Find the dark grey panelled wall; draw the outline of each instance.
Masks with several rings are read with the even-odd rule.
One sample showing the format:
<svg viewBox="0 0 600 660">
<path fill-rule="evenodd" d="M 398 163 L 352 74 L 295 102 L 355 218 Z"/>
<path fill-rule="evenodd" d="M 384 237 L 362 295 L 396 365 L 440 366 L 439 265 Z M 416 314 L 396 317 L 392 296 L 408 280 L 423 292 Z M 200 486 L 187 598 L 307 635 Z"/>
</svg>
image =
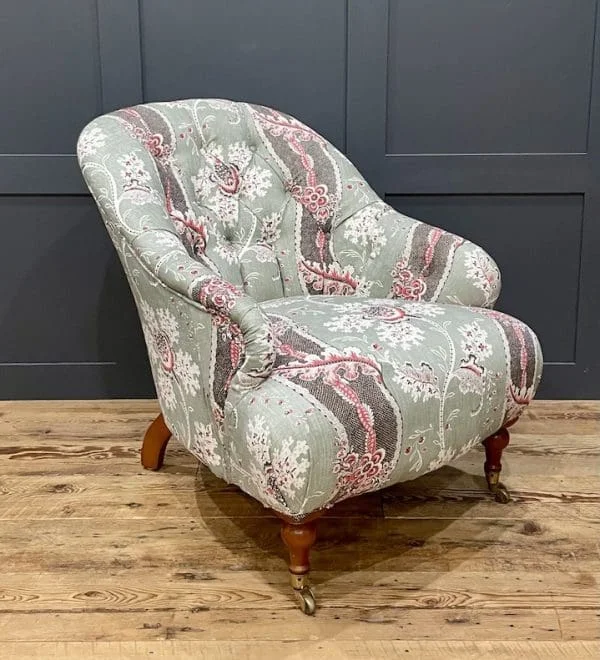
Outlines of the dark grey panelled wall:
<svg viewBox="0 0 600 660">
<path fill-rule="evenodd" d="M 600 398 L 600 303 L 600 57 L 597 0 L 452 0 L 305 0 L 301 3 L 279 0 L 29 0 L 0 6 L 0 215 L 3 255 L 0 265 L 0 398 L 44 398 L 150 396 L 153 390 L 134 307 L 108 238 L 80 177 L 73 149 L 79 130 L 95 115 L 137 102 L 207 96 L 243 99 L 278 107 L 311 124 L 350 156 L 382 196 L 397 209 L 461 234 L 484 246 L 499 261 L 505 280 L 499 308 L 523 318 L 537 330 L 545 350 L 546 369 L 541 396 L 563 398 Z"/>
</svg>

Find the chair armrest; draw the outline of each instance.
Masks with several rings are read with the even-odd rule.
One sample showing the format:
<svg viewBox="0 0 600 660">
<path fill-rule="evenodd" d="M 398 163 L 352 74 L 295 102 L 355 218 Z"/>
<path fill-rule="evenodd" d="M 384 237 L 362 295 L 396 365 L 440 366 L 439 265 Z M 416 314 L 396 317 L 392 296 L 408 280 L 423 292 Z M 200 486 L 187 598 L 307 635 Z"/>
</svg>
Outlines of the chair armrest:
<svg viewBox="0 0 600 660">
<path fill-rule="evenodd" d="M 377 198 L 341 219 L 334 228 L 335 252 L 341 256 L 342 266 L 351 273 L 368 296 L 400 298 L 409 300 L 459 304 L 469 306 L 492 307 L 499 295 L 501 282 L 499 269 L 491 257 L 480 247 L 454 234 L 404 215 Z"/>
<path fill-rule="evenodd" d="M 459 239 L 463 241 L 457 248 L 453 256 L 451 265 L 446 280 L 437 297 L 437 301 L 443 303 L 451 303 L 475 307 L 492 308 L 500 295 L 501 287 L 501 273 L 496 263 L 481 247 L 467 240 Z"/>
<path fill-rule="evenodd" d="M 271 372 L 275 358 L 274 340 L 269 321 L 258 306 L 256 301 L 237 287 L 226 281 L 190 256 L 176 234 L 163 229 L 151 229 L 140 234 L 130 243 L 130 247 L 147 270 L 176 295 L 183 297 L 188 303 L 239 327 L 244 341 L 244 358 L 231 383 L 231 388 L 243 390 L 256 386 Z"/>
</svg>

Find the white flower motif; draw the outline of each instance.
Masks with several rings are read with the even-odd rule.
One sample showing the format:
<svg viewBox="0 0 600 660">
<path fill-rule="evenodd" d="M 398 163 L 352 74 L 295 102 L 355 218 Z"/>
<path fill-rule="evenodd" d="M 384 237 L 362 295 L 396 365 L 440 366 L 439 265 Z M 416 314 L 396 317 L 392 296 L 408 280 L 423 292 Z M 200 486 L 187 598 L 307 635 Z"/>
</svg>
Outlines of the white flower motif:
<svg viewBox="0 0 600 660">
<path fill-rule="evenodd" d="M 244 170 L 250 162 L 253 154 L 247 144 L 243 142 L 236 142 L 228 146 L 228 162 L 235 164 L 240 171 Z"/>
<path fill-rule="evenodd" d="M 257 415 L 249 420 L 246 438 L 247 446 L 258 462 L 262 464 L 267 463 L 269 459 L 268 446 L 268 437 L 269 433 L 266 424 L 266 419 L 259 415 Z"/>
<path fill-rule="evenodd" d="M 412 316 L 421 317 L 434 318 L 438 316 L 444 315 L 445 311 L 443 307 L 432 303 L 414 302 L 402 302 L 401 308 L 408 314 Z"/>
<path fill-rule="evenodd" d="M 212 209 L 220 220 L 225 224 L 230 226 L 234 225 L 238 222 L 239 210 L 239 205 L 237 197 L 222 194 L 219 189 L 216 194 L 212 199 L 210 198 L 205 201 L 206 206 Z"/>
<path fill-rule="evenodd" d="M 477 321 L 474 321 L 458 328 L 458 330 L 464 339 L 461 342 L 461 349 L 467 356 L 472 355 L 476 358 L 489 358 L 492 354 L 492 347 L 487 340 L 487 332 L 481 327 Z"/>
<path fill-rule="evenodd" d="M 243 174 L 240 192 L 245 194 L 249 200 L 253 201 L 258 197 L 264 197 L 272 185 L 271 177 L 273 172 L 267 169 L 261 168 L 255 165 L 251 165 Z"/>
<path fill-rule="evenodd" d="M 162 205 L 163 201 L 155 190 L 132 189 L 124 191 L 123 198 L 128 200 L 135 205 L 139 206 L 147 204 L 153 204 Z"/>
<path fill-rule="evenodd" d="M 172 343 L 177 343 L 179 339 L 179 327 L 176 319 L 169 309 L 164 309 L 158 308 L 156 311 L 156 315 L 159 327 L 165 331 L 169 337 Z"/>
<path fill-rule="evenodd" d="M 165 405 L 167 409 L 172 410 L 176 408 L 177 403 L 172 379 L 167 376 L 159 366 L 153 372 L 155 376 L 155 383 L 159 400 Z"/>
<path fill-rule="evenodd" d="M 433 459 L 429 464 L 427 470 L 430 471 L 436 470 L 449 463 L 454 459 L 456 451 L 452 448 L 445 448 L 440 450 L 438 456 Z"/>
<path fill-rule="evenodd" d="M 200 370 L 198 365 L 194 363 L 190 354 L 180 350 L 175 352 L 175 372 L 179 382 L 187 394 L 193 396 L 200 390 L 200 381 L 199 383 Z"/>
<path fill-rule="evenodd" d="M 261 241 L 271 246 L 273 246 L 280 237 L 281 233 L 280 227 L 281 221 L 281 216 L 275 212 L 261 219 Z"/>
<path fill-rule="evenodd" d="M 277 446 L 272 446 L 270 434 L 265 417 L 258 415 L 249 420 L 246 438 L 246 444 L 252 455 L 254 462 L 251 468 L 252 477 L 266 500 L 278 508 L 287 508 L 285 497 L 290 498 L 295 496 L 297 492 L 305 486 L 307 473 L 309 465 L 308 458 L 308 446 L 305 440 L 289 437 L 280 441 Z"/>
<path fill-rule="evenodd" d="M 214 233 L 215 245 L 215 251 L 219 257 L 231 265 L 238 261 L 238 247 L 236 244 L 227 242 L 221 233 Z"/>
<path fill-rule="evenodd" d="M 98 127 L 93 127 L 84 131 L 78 141 L 78 153 L 80 158 L 87 157 L 96 154 L 98 149 L 105 146 L 105 142 L 107 138 L 106 134 Z"/>
<path fill-rule="evenodd" d="M 197 199 L 203 199 L 212 194 L 216 186 L 215 182 L 212 179 L 212 170 L 207 166 L 200 168 L 196 176 L 192 178 L 192 183 Z"/>
<path fill-rule="evenodd" d="M 327 321 L 323 324 L 331 331 L 345 333 L 363 333 L 374 324 L 374 319 L 365 317 L 355 313 L 347 313 L 332 317 L 331 321 Z"/>
<path fill-rule="evenodd" d="M 419 345 L 424 339 L 424 334 L 422 330 L 406 320 L 395 323 L 378 323 L 376 330 L 379 339 L 382 343 L 394 348 L 400 347 L 404 350 L 409 350 L 414 347 Z"/>
<path fill-rule="evenodd" d="M 289 497 L 293 497 L 297 491 L 301 489 L 305 483 L 305 478 L 309 465 L 307 457 L 308 453 L 308 444 L 303 440 L 298 441 L 290 436 L 282 441 L 281 446 L 274 449 L 272 453 L 272 460 L 271 469 L 274 480 L 282 492 Z"/>
<path fill-rule="evenodd" d="M 179 327 L 176 318 L 168 309 L 154 309 L 146 301 L 142 299 L 139 306 L 141 312 L 142 326 L 155 379 L 158 397 L 167 409 L 175 409 L 177 402 L 175 392 L 175 382 L 187 395 L 194 396 L 201 390 L 200 377 L 200 368 L 194 363 L 190 354 L 177 348 L 180 335 Z"/>
<path fill-rule="evenodd" d="M 485 251 L 476 247 L 472 250 L 466 252 L 464 262 L 467 279 L 472 280 L 475 287 L 484 292 L 486 305 L 490 305 L 494 303 L 500 292 L 500 274 L 499 270 L 495 264 Z"/>
<path fill-rule="evenodd" d="M 355 296 L 360 297 L 366 297 L 370 296 L 372 287 L 376 283 L 371 280 L 359 280 L 357 286 L 355 290 Z"/>
<path fill-rule="evenodd" d="M 213 434 L 210 424 L 204 425 L 194 420 L 194 436 L 189 450 L 194 454 L 204 463 L 209 466 L 217 466 L 221 464 L 221 458 L 217 452 L 218 446 L 217 440 Z"/>
<path fill-rule="evenodd" d="M 455 370 L 454 375 L 458 378 L 460 393 L 465 394 L 474 393 L 479 395 L 483 394 L 487 378 L 485 368 L 478 363 L 476 357 L 471 353 L 467 358 L 461 359 L 460 366 Z"/>
<path fill-rule="evenodd" d="M 117 161 L 123 168 L 120 173 L 124 180 L 123 187 L 124 191 L 138 191 L 147 194 L 151 194 L 151 188 L 149 184 L 151 180 L 151 175 L 146 169 L 143 162 L 135 152 L 131 152 L 117 159 Z"/>
<path fill-rule="evenodd" d="M 277 265 L 278 263 L 272 249 L 271 249 L 265 245 L 257 244 L 258 245 L 250 246 L 245 252 L 246 255 L 252 255 L 252 258 L 258 262 L 264 264 L 269 263 Z"/>
<path fill-rule="evenodd" d="M 378 218 L 385 210 L 385 204 L 381 203 L 374 203 L 362 209 L 349 218 L 344 224 L 344 237 L 356 245 L 363 247 L 371 246 L 371 257 L 377 256 L 387 241 L 383 226 L 377 222 Z"/>
<path fill-rule="evenodd" d="M 411 363 L 407 363 L 394 375 L 393 380 L 401 386 L 402 391 L 410 395 L 415 403 L 421 400 L 425 402 L 433 398 L 440 398 L 440 391 L 438 385 L 438 379 L 430 365 L 422 361 L 418 367 L 413 366 Z"/>
</svg>

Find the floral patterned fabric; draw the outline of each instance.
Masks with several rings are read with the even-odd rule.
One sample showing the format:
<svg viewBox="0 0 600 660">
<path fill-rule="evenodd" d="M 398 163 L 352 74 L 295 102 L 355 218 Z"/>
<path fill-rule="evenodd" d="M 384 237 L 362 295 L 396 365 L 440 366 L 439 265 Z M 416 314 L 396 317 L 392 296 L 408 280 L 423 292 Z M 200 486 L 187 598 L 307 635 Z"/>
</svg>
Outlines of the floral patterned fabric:
<svg viewBox="0 0 600 660">
<path fill-rule="evenodd" d="M 77 142 L 80 165 L 125 269 L 139 311 L 161 408 L 172 432 L 215 473 L 277 510 L 297 517 L 355 495 L 408 479 L 443 465 L 518 416 L 534 394 L 541 376 L 542 358 L 535 334 L 523 323 L 490 309 L 500 292 L 500 274 L 486 252 L 468 241 L 400 214 L 380 200 L 349 161 L 321 136 L 288 115 L 261 106 L 206 99 L 135 106 L 100 117 L 86 127 Z"/>
</svg>

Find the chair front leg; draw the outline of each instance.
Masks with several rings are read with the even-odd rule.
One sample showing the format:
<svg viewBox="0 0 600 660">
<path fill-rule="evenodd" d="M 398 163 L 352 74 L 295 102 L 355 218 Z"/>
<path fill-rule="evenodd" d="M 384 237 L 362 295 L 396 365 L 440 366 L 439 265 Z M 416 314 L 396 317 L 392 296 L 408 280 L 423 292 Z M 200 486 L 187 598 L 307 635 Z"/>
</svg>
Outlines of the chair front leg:
<svg viewBox="0 0 600 660">
<path fill-rule="evenodd" d="M 314 593 L 308 582 L 308 577 L 310 569 L 310 551 L 316 539 L 316 520 L 321 514 L 310 516 L 304 521 L 297 522 L 281 514 L 276 513 L 282 520 L 281 537 L 289 552 L 289 567 L 290 581 L 296 600 L 304 614 L 313 615 L 316 610 L 316 605 Z"/>
</svg>

